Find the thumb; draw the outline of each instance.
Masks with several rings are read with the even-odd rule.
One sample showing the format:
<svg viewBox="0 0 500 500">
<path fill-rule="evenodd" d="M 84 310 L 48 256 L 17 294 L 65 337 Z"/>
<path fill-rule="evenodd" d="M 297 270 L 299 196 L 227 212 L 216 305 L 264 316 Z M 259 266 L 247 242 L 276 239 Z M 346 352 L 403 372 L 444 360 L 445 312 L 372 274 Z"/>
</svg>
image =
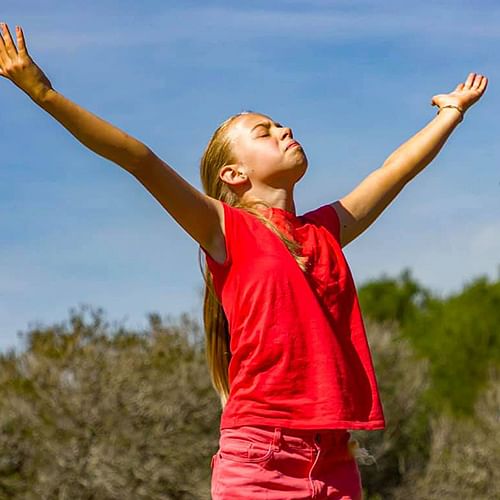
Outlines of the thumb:
<svg viewBox="0 0 500 500">
<path fill-rule="evenodd" d="M 455 89 L 455 91 L 459 91 L 463 89 L 464 87 L 464 83 L 460 83 L 460 85 L 459 83 Z"/>
</svg>

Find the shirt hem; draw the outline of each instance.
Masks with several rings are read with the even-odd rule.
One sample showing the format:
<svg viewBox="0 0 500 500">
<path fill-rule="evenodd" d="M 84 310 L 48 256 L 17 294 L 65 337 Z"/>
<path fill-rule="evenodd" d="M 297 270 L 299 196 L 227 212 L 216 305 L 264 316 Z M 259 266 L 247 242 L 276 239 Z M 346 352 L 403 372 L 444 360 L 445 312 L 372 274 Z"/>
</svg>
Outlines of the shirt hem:
<svg viewBox="0 0 500 500">
<path fill-rule="evenodd" d="M 360 430 L 382 430 L 386 428 L 385 420 L 358 421 L 348 420 L 342 420 L 320 421 L 313 422 L 310 420 L 302 421 L 287 419 L 275 419 L 254 417 L 234 418 L 221 418 L 220 429 L 230 428 L 248 425 L 254 425 L 277 426 L 293 429 L 337 429 Z"/>
</svg>

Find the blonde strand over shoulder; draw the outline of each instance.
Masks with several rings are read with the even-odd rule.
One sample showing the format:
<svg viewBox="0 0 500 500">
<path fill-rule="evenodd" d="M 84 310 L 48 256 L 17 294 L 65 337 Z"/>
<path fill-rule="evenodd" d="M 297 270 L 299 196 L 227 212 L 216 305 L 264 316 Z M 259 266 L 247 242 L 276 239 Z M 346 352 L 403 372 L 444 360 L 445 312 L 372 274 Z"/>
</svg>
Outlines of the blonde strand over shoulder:
<svg viewBox="0 0 500 500">
<path fill-rule="evenodd" d="M 256 217 L 282 240 L 302 271 L 307 271 L 307 258 L 301 255 L 301 247 L 297 242 L 289 238 L 267 217 L 255 205 L 260 204 L 270 207 L 264 200 L 247 201 L 243 202 L 219 176 L 220 167 L 237 161 L 226 133 L 234 121 L 240 116 L 252 111 L 244 111 L 228 118 L 218 126 L 203 153 L 200 163 L 200 175 L 204 193 L 233 207 L 243 209 Z M 206 263 L 200 247 L 199 252 L 199 265 L 205 284 L 203 303 L 203 323 L 205 334 L 205 351 L 208 369 L 213 387 L 219 396 L 222 408 L 226 405 L 230 392 L 228 370 L 231 358 L 230 343 L 230 334 L 227 320 L 223 307 L 215 290 L 212 274 L 207 266 L 203 267 L 202 262 Z"/>
<path fill-rule="evenodd" d="M 256 205 L 262 204 L 269 208 L 271 208 L 269 204 L 262 200 L 258 200 L 253 202 L 243 202 L 239 201 L 235 202 L 234 207 L 243 209 L 255 216 L 278 236 L 284 243 L 296 261 L 301 270 L 305 272 L 307 271 L 307 257 L 301 255 L 301 245 L 294 240 L 289 238 L 267 217 L 260 210 L 255 208 Z"/>
</svg>

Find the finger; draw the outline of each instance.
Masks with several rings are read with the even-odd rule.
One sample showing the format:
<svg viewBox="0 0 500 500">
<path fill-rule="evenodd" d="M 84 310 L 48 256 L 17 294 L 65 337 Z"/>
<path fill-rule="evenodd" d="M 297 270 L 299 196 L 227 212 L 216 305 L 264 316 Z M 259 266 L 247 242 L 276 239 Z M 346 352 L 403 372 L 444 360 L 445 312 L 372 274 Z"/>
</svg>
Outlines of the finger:
<svg viewBox="0 0 500 500">
<path fill-rule="evenodd" d="M 479 86 L 478 89 L 481 93 L 484 92 L 485 89 L 487 85 L 488 81 L 488 79 L 484 76 L 483 76 Z"/>
<path fill-rule="evenodd" d="M 465 83 L 465 87 L 471 87 L 474 80 L 475 74 L 476 73 L 469 73 L 468 77 Z"/>
<path fill-rule="evenodd" d="M 12 40 L 8 27 L 5 23 L 1 23 L 2 33 L 6 50 L 7 54 L 12 58 L 16 58 L 17 54 L 17 50 Z"/>
<path fill-rule="evenodd" d="M 459 91 L 463 90 L 464 86 L 464 83 L 459 83 L 455 89 L 455 91 Z"/>
<path fill-rule="evenodd" d="M 28 55 L 28 52 L 26 46 L 23 32 L 21 27 L 20 26 L 16 26 L 17 41 L 20 55 Z"/>
<path fill-rule="evenodd" d="M 478 89 L 480 85 L 482 79 L 482 75 L 478 74 L 476 74 L 476 75 L 473 82 L 472 86 L 474 89 Z"/>
<path fill-rule="evenodd" d="M 6 65 L 8 58 L 5 45 L 2 37 L 0 35 L 0 62 L 2 65 Z"/>
</svg>

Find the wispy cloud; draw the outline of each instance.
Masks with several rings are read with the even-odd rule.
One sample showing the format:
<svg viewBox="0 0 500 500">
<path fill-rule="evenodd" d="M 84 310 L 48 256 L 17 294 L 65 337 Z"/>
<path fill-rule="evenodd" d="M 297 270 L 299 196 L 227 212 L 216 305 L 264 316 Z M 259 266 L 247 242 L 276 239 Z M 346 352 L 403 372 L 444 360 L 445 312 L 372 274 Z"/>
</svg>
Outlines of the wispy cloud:
<svg viewBox="0 0 500 500">
<path fill-rule="evenodd" d="M 184 52 L 200 41 L 209 45 L 222 43 L 231 44 L 245 42 L 262 43 L 266 40 L 273 40 L 279 47 L 266 47 L 270 50 L 279 48 L 285 54 L 290 42 L 309 41 L 337 42 L 360 41 L 377 38 L 389 40 L 403 37 L 409 41 L 413 39 L 427 46 L 437 42 L 453 46 L 457 41 L 452 37 L 466 37 L 469 44 L 500 39 L 500 6 L 490 3 L 486 9 L 464 2 L 452 9 L 449 2 L 422 2 L 410 4 L 401 2 L 326 2 L 316 1 L 305 4 L 298 2 L 274 2 L 263 7 L 247 4 L 208 5 L 204 3 L 182 7 L 175 5 L 159 4 L 154 15 L 146 10 L 129 15 L 126 9 L 114 12 L 109 9 L 88 11 L 81 6 L 72 6 L 71 11 L 53 12 L 50 16 L 24 14 L 18 17 L 28 24 L 30 37 L 37 50 L 73 52 L 85 47 L 130 47 L 167 45 L 176 51 Z M 8 17 L 16 18 L 15 11 L 11 10 Z M 72 29 L 66 29 L 68 18 Z M 188 44 L 180 47 L 179 42 Z"/>
<path fill-rule="evenodd" d="M 310 157 L 310 169 L 296 191 L 297 208 L 307 210 L 345 194 L 435 114 L 428 100 L 480 66 L 491 81 L 487 96 L 469 115 L 429 172 L 422 173 L 365 235 L 345 249 L 357 282 L 384 272 L 397 273 L 406 265 L 424 282 L 442 290 L 457 289 L 462 281 L 483 271 L 494 272 L 500 250 L 497 126 L 494 110 L 499 99 L 494 83 L 499 72 L 494 57 L 499 48 L 500 4 L 496 1 L 401 1 L 299 0 L 236 2 L 106 0 L 81 2 L 27 0 L 21 4 L 3 2 L 1 17 L 11 25 L 24 26 L 29 49 L 63 94 L 147 143 L 186 179 L 199 187 L 197 169 L 201 152 L 216 124 L 230 111 L 248 108 L 269 112 L 293 127 Z M 197 264 L 197 245 L 136 181 L 104 160 L 94 157 L 5 80 L 0 80 L 0 149 L 2 153 L 0 181 L 0 347 L 14 343 L 15 329 L 24 328 L 30 319 L 58 320 L 81 299 L 106 308 L 111 315 L 143 319 L 145 310 L 182 311 L 198 301 L 193 288 L 203 283 Z"/>
</svg>

